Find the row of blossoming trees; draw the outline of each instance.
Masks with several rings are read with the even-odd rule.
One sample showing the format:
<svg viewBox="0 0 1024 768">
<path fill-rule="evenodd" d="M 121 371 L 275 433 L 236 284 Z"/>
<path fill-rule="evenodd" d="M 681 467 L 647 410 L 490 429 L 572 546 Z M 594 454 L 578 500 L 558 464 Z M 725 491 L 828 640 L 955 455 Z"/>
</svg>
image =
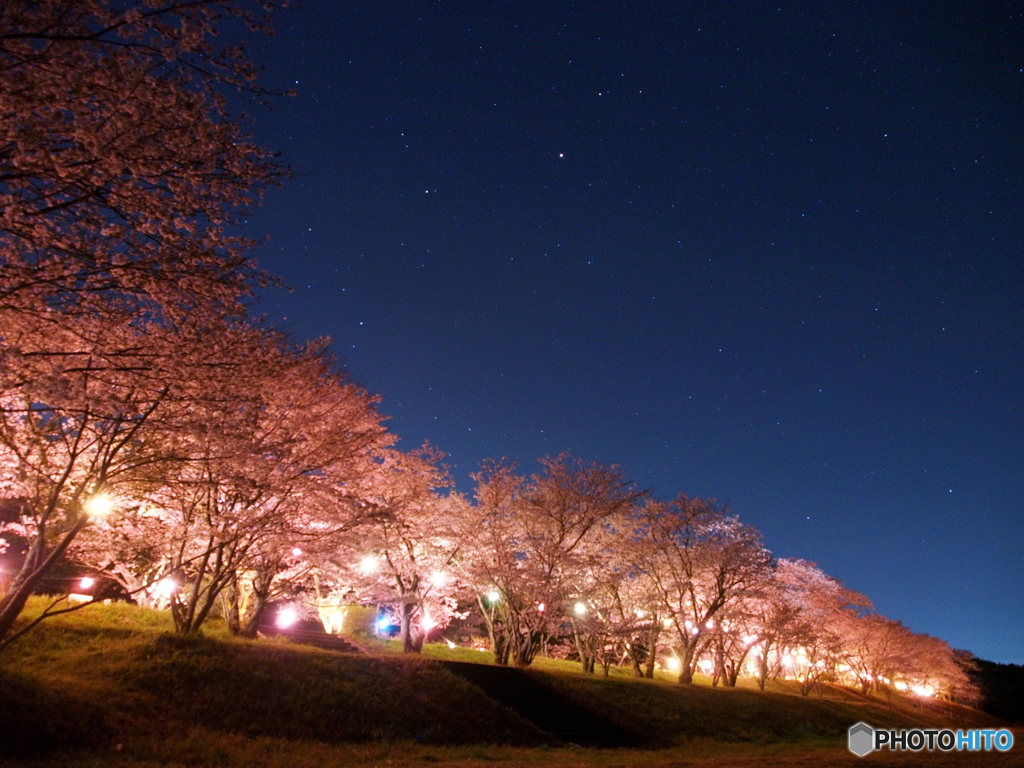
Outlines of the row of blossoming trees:
<svg viewBox="0 0 1024 768">
<path fill-rule="evenodd" d="M 681 496 L 670 502 L 657 501 L 635 487 L 616 467 L 589 464 L 564 455 L 541 460 L 543 471 L 526 478 L 507 463 L 491 464 L 478 474 L 472 502 L 450 493 L 392 506 L 390 515 L 367 523 L 348 548 L 327 553 L 328 565 L 311 556 L 319 573 L 331 570 L 344 599 L 391 606 L 400 617 L 405 648 L 413 650 L 429 631 L 468 613 L 484 626 L 496 664 L 529 665 L 538 653 L 559 649 L 579 659 L 586 671 L 624 663 L 639 676 L 653 676 L 657 664 L 678 672 L 679 682 L 690 683 L 698 671 L 730 687 L 743 675 L 755 678 L 762 689 L 771 678 L 794 678 L 805 695 L 821 682 L 842 682 L 862 689 L 904 690 L 969 700 L 975 693 L 962 661 L 944 641 L 911 630 L 872 611 L 871 602 L 805 561 L 772 558 L 758 532 L 713 502 Z"/>
<path fill-rule="evenodd" d="M 371 395 L 345 378 L 321 342 L 299 346 L 250 317 L 245 305 L 255 286 L 268 280 L 247 257 L 251 243 L 234 234 L 246 210 L 282 172 L 225 111 L 224 90 L 259 100 L 252 71 L 238 50 L 210 45 L 226 15 L 260 28 L 267 3 L 16 0 L 0 7 L 0 524 L 1 545 L 19 553 L 17 572 L 0 574 L 0 648 L 69 604 L 58 600 L 31 623 L 20 617 L 27 600 L 59 562 L 69 557 L 114 581 L 138 602 L 171 609 L 177 630 L 192 633 L 216 614 L 236 633 L 255 634 L 272 599 L 298 597 L 323 610 L 348 601 L 388 606 L 398 620 L 404 649 L 416 652 L 430 633 L 471 614 L 485 630 L 497 663 L 525 665 L 560 640 L 588 670 L 623 663 L 650 677 L 658 663 L 676 667 L 683 683 L 700 670 L 731 686 L 745 670 L 761 682 L 780 675 L 797 678 L 806 690 L 822 679 L 911 686 L 963 695 L 970 688 L 948 645 L 871 612 L 869 603 L 806 562 L 772 559 L 755 531 L 713 503 L 682 496 L 666 504 L 639 490 L 618 469 L 562 456 L 543 460 L 541 472 L 526 477 L 507 461 L 484 465 L 471 499 L 454 492 L 437 450 L 398 451 Z"/>
</svg>

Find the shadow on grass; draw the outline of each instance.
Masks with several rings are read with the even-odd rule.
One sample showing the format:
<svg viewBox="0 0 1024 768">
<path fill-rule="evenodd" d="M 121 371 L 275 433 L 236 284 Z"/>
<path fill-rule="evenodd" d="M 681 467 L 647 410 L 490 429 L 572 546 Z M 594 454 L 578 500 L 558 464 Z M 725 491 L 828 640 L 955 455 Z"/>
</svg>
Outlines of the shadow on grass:
<svg viewBox="0 0 1024 768">
<path fill-rule="evenodd" d="M 104 747 L 111 743 L 112 733 L 105 711 L 94 703 L 42 687 L 36 681 L 9 670 L 0 669 L 0 756 L 11 758 L 27 758 L 50 752 L 84 748 L 95 749 Z"/>
</svg>

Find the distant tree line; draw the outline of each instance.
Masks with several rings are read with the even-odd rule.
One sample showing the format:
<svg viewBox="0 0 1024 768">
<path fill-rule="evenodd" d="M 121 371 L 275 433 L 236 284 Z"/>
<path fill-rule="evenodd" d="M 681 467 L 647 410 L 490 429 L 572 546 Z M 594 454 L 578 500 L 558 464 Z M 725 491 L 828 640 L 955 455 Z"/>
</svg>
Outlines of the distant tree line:
<svg viewBox="0 0 1024 768">
<path fill-rule="evenodd" d="M 498 664 L 529 665 L 539 653 L 570 654 L 588 671 L 623 664 L 650 678 L 658 665 L 676 669 L 683 684 L 700 672 L 729 687 L 750 673 L 762 686 L 780 675 L 797 680 L 805 694 L 822 681 L 848 682 L 865 690 L 903 688 L 970 699 L 975 689 L 950 646 L 873 612 L 869 601 L 804 561 L 773 558 L 756 530 L 713 501 L 679 496 L 671 501 L 656 500 L 613 467 L 562 455 L 541 459 L 541 471 L 525 476 L 508 460 L 484 462 L 470 497 L 456 492 L 437 448 L 399 451 L 373 396 L 347 379 L 322 340 L 300 345 L 249 315 L 246 303 L 258 286 L 274 280 L 256 268 L 236 227 L 264 190 L 285 174 L 226 111 L 224 93 L 263 98 L 239 49 L 214 47 L 214 32 L 230 16 L 259 29 L 273 3 L 16 0 L 0 8 L 0 435 L 0 544 L 25 549 L 16 572 L 0 573 L 0 649 L 46 617 L 74 608 L 60 599 L 30 623 L 21 618 L 26 601 L 58 563 L 69 557 L 117 583 L 138 603 L 170 610 L 178 632 L 196 632 L 215 614 L 238 634 L 255 635 L 271 601 L 289 597 L 322 612 L 350 601 L 390 607 L 408 652 L 457 619 L 477 621 Z"/>
</svg>

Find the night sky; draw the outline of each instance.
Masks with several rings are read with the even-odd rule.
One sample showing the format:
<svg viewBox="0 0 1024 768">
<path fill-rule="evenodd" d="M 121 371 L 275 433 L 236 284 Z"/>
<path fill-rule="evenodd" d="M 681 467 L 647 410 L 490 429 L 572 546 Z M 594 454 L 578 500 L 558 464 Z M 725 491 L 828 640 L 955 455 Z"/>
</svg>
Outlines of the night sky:
<svg viewBox="0 0 1024 768">
<path fill-rule="evenodd" d="M 298 92 L 255 114 L 254 135 L 295 171 L 248 222 L 249 234 L 272 238 L 256 257 L 294 289 L 266 291 L 260 307 L 301 339 L 329 335 L 353 379 L 382 397 L 381 409 L 408 449 L 428 439 L 446 452 L 462 491 L 482 458 L 512 456 L 533 472 L 536 457 L 565 452 L 617 465 L 658 496 L 715 497 L 758 528 L 776 556 L 806 558 L 872 599 L 883 614 L 994 661 L 1024 663 L 1024 258 L 1024 17 L 1018 3 L 506 2 L 311 0 L 276 15 L 277 37 L 254 40 L 251 55 L 266 68 L 264 85 Z"/>
</svg>

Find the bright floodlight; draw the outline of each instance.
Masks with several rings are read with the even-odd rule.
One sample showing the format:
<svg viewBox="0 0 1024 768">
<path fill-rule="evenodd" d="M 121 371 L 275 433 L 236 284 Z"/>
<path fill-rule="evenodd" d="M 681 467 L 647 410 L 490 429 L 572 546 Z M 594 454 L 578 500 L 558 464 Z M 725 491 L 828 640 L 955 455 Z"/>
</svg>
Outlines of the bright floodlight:
<svg viewBox="0 0 1024 768">
<path fill-rule="evenodd" d="M 113 500 L 106 494 L 100 493 L 91 497 L 85 502 L 84 507 L 86 514 L 95 518 L 104 518 L 110 515 L 113 510 L 114 506 Z"/>
<path fill-rule="evenodd" d="M 681 668 L 681 664 L 678 658 L 672 657 L 668 657 L 665 661 L 665 666 L 667 670 L 674 673 L 679 672 Z"/>
<path fill-rule="evenodd" d="M 278 628 L 283 629 L 287 629 L 296 623 L 299 617 L 294 608 L 284 608 L 278 612 L 275 623 Z"/>
<path fill-rule="evenodd" d="M 379 558 L 372 554 L 367 554 L 362 557 L 359 563 L 359 570 L 364 574 L 370 574 L 376 572 L 379 566 Z"/>
<path fill-rule="evenodd" d="M 303 552 L 300 548 L 296 547 L 291 550 L 291 554 L 295 557 L 300 557 L 303 553 Z"/>
<path fill-rule="evenodd" d="M 497 590 L 493 590 L 488 592 L 486 596 L 488 601 L 493 604 L 493 603 L 497 603 L 500 599 L 500 594 Z"/>
<path fill-rule="evenodd" d="M 154 584 L 152 588 L 156 595 L 163 598 L 169 598 L 174 594 L 178 587 L 178 585 L 176 581 L 170 577 L 165 577 Z"/>
<path fill-rule="evenodd" d="M 95 579 L 87 576 L 80 579 L 79 586 L 83 589 L 89 589 L 95 585 Z"/>
<path fill-rule="evenodd" d="M 421 625 L 424 631 L 428 632 L 432 629 L 438 625 L 436 623 L 428 613 L 424 612 L 423 616 L 421 620 Z"/>
<path fill-rule="evenodd" d="M 587 606 L 582 602 L 577 602 L 574 606 L 574 610 L 577 615 L 584 615 L 587 611 Z"/>
</svg>

